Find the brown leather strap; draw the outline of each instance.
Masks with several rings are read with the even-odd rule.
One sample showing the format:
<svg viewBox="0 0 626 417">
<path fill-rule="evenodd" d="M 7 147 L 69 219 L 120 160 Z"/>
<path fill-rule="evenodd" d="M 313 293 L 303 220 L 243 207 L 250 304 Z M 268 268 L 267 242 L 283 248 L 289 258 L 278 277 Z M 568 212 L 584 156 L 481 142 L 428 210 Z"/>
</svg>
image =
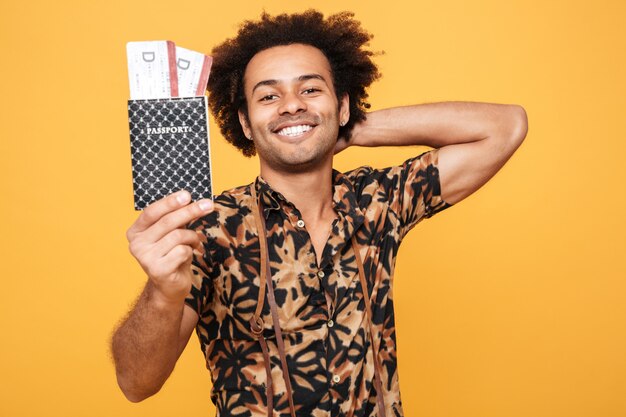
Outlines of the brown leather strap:
<svg viewBox="0 0 626 417">
<path fill-rule="evenodd" d="M 291 416 L 295 417 L 295 409 L 293 401 L 293 395 L 290 377 L 286 357 L 283 338 L 278 315 L 276 302 L 275 300 L 269 260 L 266 262 L 268 270 L 268 277 L 267 281 L 268 291 L 268 297 L 276 339 L 282 370 L 287 392 Z"/>
<path fill-rule="evenodd" d="M 356 241 L 356 235 L 353 235 L 352 240 L 352 244 L 356 259 L 360 281 L 366 306 L 366 315 L 369 323 L 370 331 L 370 336 L 373 352 L 374 364 L 375 368 L 374 383 L 377 395 L 377 403 L 379 410 L 379 417 L 385 417 L 386 415 L 384 404 L 384 400 L 381 379 L 382 371 L 378 356 L 379 348 L 375 343 L 373 319 L 373 312 L 370 299 L 362 261 L 358 249 L 358 245 Z"/>
<path fill-rule="evenodd" d="M 268 417 L 273 417 L 273 387 L 271 371 L 271 364 L 267 344 L 263 335 L 264 323 L 261 315 L 264 304 L 265 297 L 266 277 L 266 266 L 268 257 L 267 250 L 267 243 L 265 229 L 265 225 L 262 219 L 263 214 L 260 209 L 255 209 L 258 207 L 255 187 L 254 183 L 251 188 L 255 208 L 253 212 L 259 238 L 260 250 L 260 281 L 257 305 L 254 315 L 250 320 L 250 325 L 251 331 L 255 337 L 257 337 L 260 343 L 263 355 L 264 366 L 266 371 L 266 380 L 267 413 Z"/>
<path fill-rule="evenodd" d="M 267 292 L 279 356 L 286 388 L 286 393 L 289 404 L 291 417 L 296 417 L 290 376 L 287 363 L 283 337 L 280 325 L 274 293 L 270 263 L 269 254 L 267 247 L 266 227 L 262 202 L 257 196 L 256 190 L 254 185 L 252 185 L 252 195 L 255 205 L 253 212 L 258 231 L 260 250 L 260 285 L 257 306 L 254 314 L 250 321 L 252 333 L 259 339 L 263 353 L 267 378 L 266 390 L 267 398 L 268 417 L 271 417 L 273 413 L 273 387 L 271 373 L 271 365 L 268 348 L 263 333 L 264 322 L 261 315 L 264 304 L 265 296 L 265 287 L 267 284 Z"/>
<path fill-rule="evenodd" d="M 271 374 L 271 366 L 267 344 L 263 336 L 259 336 L 259 341 L 262 349 L 264 360 L 264 364 L 266 371 L 267 380 L 266 387 L 267 407 L 268 413 L 268 417 L 273 417 L 273 386 Z"/>
<path fill-rule="evenodd" d="M 259 257 L 261 265 L 260 272 L 260 280 L 257 306 L 251 323 L 253 333 L 257 336 L 262 333 L 263 327 L 263 322 L 261 315 L 264 304 L 265 297 L 266 277 L 267 268 L 263 268 L 263 263 L 268 259 L 268 255 L 265 224 L 261 207 L 258 200 L 256 191 L 255 184 L 251 184 L 251 191 L 254 203 L 253 214 L 257 228 L 259 238 L 260 252 L 260 257 Z"/>
</svg>

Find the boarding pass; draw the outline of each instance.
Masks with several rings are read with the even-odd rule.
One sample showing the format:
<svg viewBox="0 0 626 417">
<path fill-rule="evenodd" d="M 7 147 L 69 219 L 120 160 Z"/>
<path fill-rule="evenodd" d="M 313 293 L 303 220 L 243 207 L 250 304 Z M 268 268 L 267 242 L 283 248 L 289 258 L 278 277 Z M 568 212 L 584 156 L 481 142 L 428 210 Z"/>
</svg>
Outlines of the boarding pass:
<svg viewBox="0 0 626 417">
<path fill-rule="evenodd" d="M 201 53 L 177 46 L 170 40 L 155 41 L 128 42 L 126 47 L 130 90 L 130 96 L 131 100 L 142 99 L 156 99 L 178 97 L 188 97 L 203 96 L 206 88 L 212 62 L 212 58 Z"/>
</svg>

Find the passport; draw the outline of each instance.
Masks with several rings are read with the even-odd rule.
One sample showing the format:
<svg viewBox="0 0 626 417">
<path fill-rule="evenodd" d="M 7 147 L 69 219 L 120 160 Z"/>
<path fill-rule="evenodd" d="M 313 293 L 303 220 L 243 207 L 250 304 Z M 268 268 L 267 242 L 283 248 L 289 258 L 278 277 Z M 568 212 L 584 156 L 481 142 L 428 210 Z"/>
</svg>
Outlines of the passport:
<svg viewBox="0 0 626 417">
<path fill-rule="evenodd" d="M 172 98 L 137 100 L 128 100 L 128 106 L 134 200 L 135 210 L 142 210 L 151 203 L 179 190 L 184 189 L 190 192 L 193 201 L 205 198 L 212 198 L 212 193 L 207 97 Z"/>
</svg>

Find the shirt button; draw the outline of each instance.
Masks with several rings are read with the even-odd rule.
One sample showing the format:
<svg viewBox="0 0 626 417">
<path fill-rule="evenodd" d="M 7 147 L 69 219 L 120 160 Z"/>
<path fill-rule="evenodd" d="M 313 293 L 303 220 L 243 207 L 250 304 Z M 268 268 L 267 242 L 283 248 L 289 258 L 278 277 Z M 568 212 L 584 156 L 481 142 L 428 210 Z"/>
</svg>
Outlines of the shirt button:
<svg viewBox="0 0 626 417">
<path fill-rule="evenodd" d="M 328 327 L 332 327 L 334 326 L 334 322 L 331 318 L 330 320 L 328 320 L 327 325 Z"/>
<path fill-rule="evenodd" d="M 334 376 L 333 374 L 332 381 L 335 383 L 339 383 L 341 379 L 339 375 L 335 374 Z"/>
<path fill-rule="evenodd" d="M 317 274 L 319 278 L 323 278 L 325 275 L 325 273 L 321 270 L 319 270 Z"/>
<path fill-rule="evenodd" d="M 304 221 L 301 219 L 296 222 L 298 223 L 296 223 L 299 228 L 303 228 L 305 225 Z"/>
</svg>

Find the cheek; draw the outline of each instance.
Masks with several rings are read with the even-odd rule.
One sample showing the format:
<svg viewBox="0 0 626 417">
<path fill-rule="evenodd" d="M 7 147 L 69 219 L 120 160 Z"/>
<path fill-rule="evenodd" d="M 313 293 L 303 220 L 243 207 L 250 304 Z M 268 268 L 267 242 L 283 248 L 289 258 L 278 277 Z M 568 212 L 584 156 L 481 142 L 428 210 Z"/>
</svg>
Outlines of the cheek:
<svg viewBox="0 0 626 417">
<path fill-rule="evenodd" d="M 258 129 L 265 130 L 268 123 L 271 119 L 271 114 L 267 111 L 263 111 L 255 110 L 254 113 L 249 115 L 250 126 L 253 130 Z"/>
</svg>

